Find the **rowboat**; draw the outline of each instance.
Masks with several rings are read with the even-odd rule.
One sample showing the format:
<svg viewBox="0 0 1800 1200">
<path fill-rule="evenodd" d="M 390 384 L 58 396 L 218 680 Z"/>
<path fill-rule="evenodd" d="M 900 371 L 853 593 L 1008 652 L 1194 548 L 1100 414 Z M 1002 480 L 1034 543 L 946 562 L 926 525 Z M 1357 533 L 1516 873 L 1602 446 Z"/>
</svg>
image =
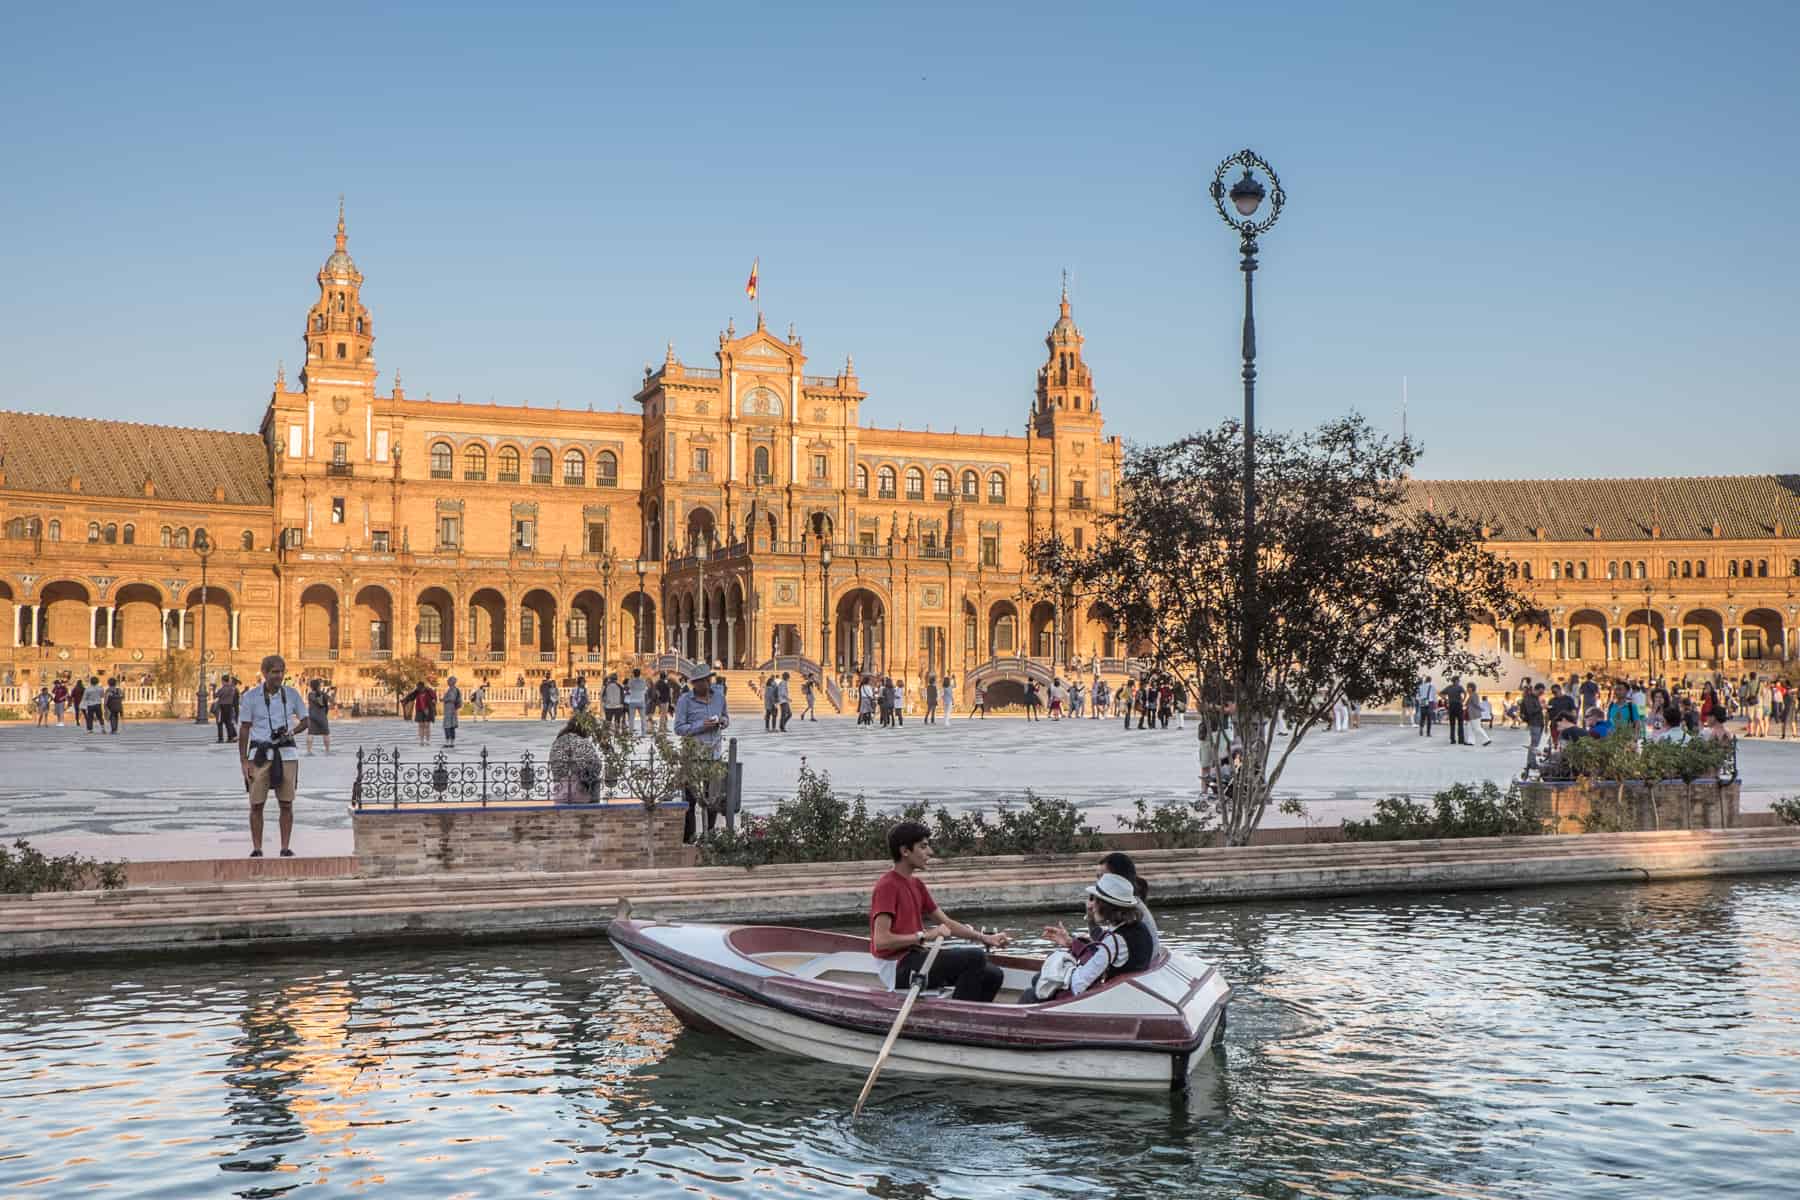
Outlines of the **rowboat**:
<svg viewBox="0 0 1800 1200">
<path fill-rule="evenodd" d="M 1002 954 L 989 957 L 1006 974 L 1003 989 L 994 1003 L 967 1002 L 928 992 L 920 997 L 884 1069 L 894 1074 L 974 1079 L 992 1083 L 1146 1091 L 1181 1090 L 1222 1031 L 1231 989 L 1215 966 L 1187 954 L 1164 951 L 1142 972 L 1121 975 L 1078 996 L 1027 1005 L 1015 1002 L 1041 965 L 1040 959 Z M 801 928 L 620 919 L 613 920 L 608 935 L 631 967 L 686 1026 L 734 1035 L 766 1049 L 868 1071 L 905 997 L 884 984 L 865 937 Z"/>
</svg>

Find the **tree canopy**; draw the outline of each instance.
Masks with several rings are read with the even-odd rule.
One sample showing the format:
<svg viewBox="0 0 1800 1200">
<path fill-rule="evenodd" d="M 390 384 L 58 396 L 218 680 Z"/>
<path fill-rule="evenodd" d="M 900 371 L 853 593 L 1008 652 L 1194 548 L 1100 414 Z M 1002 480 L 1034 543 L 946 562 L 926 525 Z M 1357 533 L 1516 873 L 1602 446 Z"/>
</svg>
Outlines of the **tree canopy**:
<svg viewBox="0 0 1800 1200">
<path fill-rule="evenodd" d="M 1148 673 L 1179 679 L 1200 700 L 1202 736 L 1221 737 L 1228 717 L 1242 761 L 1216 805 L 1225 839 L 1238 845 L 1257 828 L 1288 757 L 1340 698 L 1368 705 L 1408 695 L 1423 672 L 1468 673 L 1496 671 L 1499 660 L 1473 653 L 1467 640 L 1473 625 L 1510 617 L 1522 609 L 1498 559 L 1487 548 L 1479 518 L 1410 504 L 1404 479 L 1418 458 L 1417 444 L 1382 436 L 1355 414 L 1301 433 L 1259 433 L 1256 441 L 1257 505 L 1255 578 L 1247 595 L 1242 580 L 1244 538 L 1242 429 L 1234 420 L 1166 445 L 1129 448 L 1124 464 L 1118 510 L 1100 517 L 1093 541 L 1081 551 L 1057 536 L 1036 541 L 1030 552 L 1046 593 L 1064 603 L 1095 601 Z M 1292 732 L 1279 755 L 1270 753 L 1283 720 Z M 1245 644 L 1246 613 L 1254 613 L 1252 642 Z"/>
</svg>

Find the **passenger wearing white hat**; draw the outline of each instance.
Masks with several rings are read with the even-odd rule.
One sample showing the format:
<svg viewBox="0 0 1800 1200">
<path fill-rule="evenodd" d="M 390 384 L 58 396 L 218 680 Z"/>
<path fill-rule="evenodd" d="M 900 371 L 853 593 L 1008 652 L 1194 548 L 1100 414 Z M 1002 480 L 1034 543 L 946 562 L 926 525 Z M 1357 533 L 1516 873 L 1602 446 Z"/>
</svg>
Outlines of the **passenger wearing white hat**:
<svg viewBox="0 0 1800 1200">
<path fill-rule="evenodd" d="M 1154 956 L 1157 940 L 1141 919 L 1141 909 L 1133 881 L 1121 875 L 1105 873 L 1088 889 L 1087 917 L 1096 937 L 1073 937 L 1060 925 L 1045 927 L 1043 934 L 1060 947 L 1046 958 L 1043 968 L 1019 999 L 1022 1004 L 1049 1000 L 1065 989 L 1071 996 L 1080 996 L 1093 987 L 1122 974 L 1147 969 Z"/>
<path fill-rule="evenodd" d="M 704 669 L 688 679 L 692 687 L 683 693 L 675 704 L 674 733 L 697 742 L 714 760 L 722 757 L 722 734 L 730 722 L 723 688 L 714 687 L 714 672 L 710 669 Z M 690 788 L 687 795 L 689 806 L 684 832 L 684 841 L 691 842 L 696 839 L 696 805 L 703 805 L 704 798 Z M 717 818 L 717 813 L 707 806 L 706 830 L 710 832 Z"/>
</svg>

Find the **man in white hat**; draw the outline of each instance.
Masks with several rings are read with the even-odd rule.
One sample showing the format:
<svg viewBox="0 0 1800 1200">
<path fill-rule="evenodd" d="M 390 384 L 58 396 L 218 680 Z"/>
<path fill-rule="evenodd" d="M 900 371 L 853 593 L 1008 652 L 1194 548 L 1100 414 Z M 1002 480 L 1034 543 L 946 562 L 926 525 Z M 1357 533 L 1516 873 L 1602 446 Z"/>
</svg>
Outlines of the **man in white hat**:
<svg viewBox="0 0 1800 1200">
<path fill-rule="evenodd" d="M 676 701 L 674 732 L 678 735 L 695 740 L 715 761 L 722 756 L 722 733 L 730 724 L 723 688 L 714 687 L 714 672 L 708 668 L 689 678 L 690 688 Z M 696 839 L 696 808 L 702 806 L 704 798 L 695 789 L 687 789 L 688 808 L 683 839 L 689 843 Z M 707 810 L 706 829 L 710 832 L 718 816 L 709 806 Z"/>
</svg>

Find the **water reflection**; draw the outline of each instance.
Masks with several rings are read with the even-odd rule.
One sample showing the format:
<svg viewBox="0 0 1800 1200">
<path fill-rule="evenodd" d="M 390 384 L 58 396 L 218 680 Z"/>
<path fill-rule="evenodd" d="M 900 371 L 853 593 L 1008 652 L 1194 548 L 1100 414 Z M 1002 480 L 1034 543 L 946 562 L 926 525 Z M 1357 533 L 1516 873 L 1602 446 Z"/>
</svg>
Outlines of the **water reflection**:
<svg viewBox="0 0 1800 1200">
<path fill-rule="evenodd" d="M 608 1195 L 1132 1196 L 1632 1196 L 1717 1191 L 1759 1196 L 1789 1160 L 1800 1079 L 1791 999 L 1800 978 L 1800 881 L 1781 880 L 1201 908 L 1163 914 L 1166 938 L 1219 958 L 1239 989 L 1225 1045 L 1200 1071 L 1185 1106 L 1152 1096 L 1038 1092 L 897 1078 L 882 1082 L 869 1118 L 848 1120 L 854 1073 L 765 1053 L 725 1037 L 684 1032 L 602 941 L 333 954 L 310 960 L 248 960 L 12 973 L 0 994 L 0 1191 L 64 1195 L 102 1186 L 129 1195 L 269 1197 L 323 1188 L 419 1198 L 606 1190 Z"/>
</svg>

